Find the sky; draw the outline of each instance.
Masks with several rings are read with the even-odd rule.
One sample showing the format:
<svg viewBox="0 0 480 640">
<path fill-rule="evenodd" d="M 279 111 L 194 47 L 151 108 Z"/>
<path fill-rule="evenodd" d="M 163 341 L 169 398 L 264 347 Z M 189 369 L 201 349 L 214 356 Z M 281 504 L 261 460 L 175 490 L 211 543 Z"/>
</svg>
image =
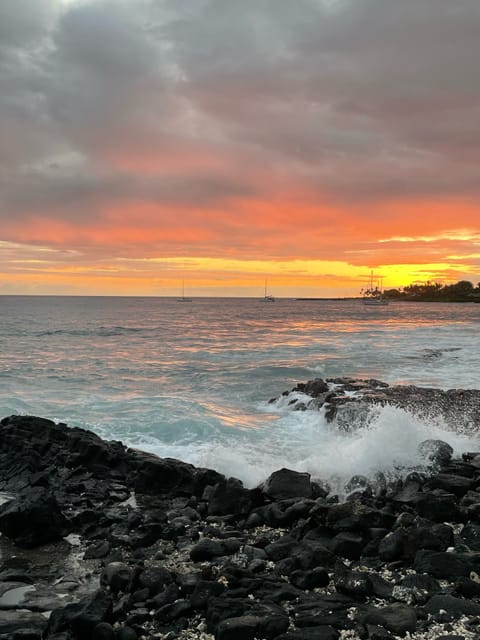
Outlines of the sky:
<svg viewBox="0 0 480 640">
<path fill-rule="evenodd" d="M 178 295 L 184 281 L 187 294 L 204 296 L 262 296 L 266 280 L 269 292 L 280 297 L 357 295 L 373 273 L 386 289 L 424 281 L 447 283 L 465 279 L 476 285 L 480 280 L 480 0 L 0 0 L 0 294 L 113 295 Z"/>
</svg>

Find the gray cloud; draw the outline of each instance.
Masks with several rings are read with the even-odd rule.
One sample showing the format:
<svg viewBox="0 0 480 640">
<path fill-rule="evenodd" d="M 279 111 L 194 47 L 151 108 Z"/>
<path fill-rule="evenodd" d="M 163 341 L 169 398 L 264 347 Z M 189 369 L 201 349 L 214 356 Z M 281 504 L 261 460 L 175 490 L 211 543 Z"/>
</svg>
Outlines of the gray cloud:
<svg viewBox="0 0 480 640">
<path fill-rule="evenodd" d="M 0 153 L 1 217 L 30 216 L 37 206 L 42 213 L 72 221 L 81 216 L 86 223 L 101 218 L 103 203 L 143 199 L 162 205 L 226 206 L 236 198 L 268 196 L 271 186 L 253 177 L 259 172 L 298 190 L 304 183 L 317 197 L 351 202 L 408 197 L 468 197 L 478 202 L 480 186 L 475 174 L 480 155 L 478 131 L 480 87 L 480 3 L 475 0 L 242 0 L 88 0 L 65 6 L 54 0 L 2 0 L 0 7 Z M 214 167 L 203 166 L 202 153 L 219 161 Z"/>
</svg>

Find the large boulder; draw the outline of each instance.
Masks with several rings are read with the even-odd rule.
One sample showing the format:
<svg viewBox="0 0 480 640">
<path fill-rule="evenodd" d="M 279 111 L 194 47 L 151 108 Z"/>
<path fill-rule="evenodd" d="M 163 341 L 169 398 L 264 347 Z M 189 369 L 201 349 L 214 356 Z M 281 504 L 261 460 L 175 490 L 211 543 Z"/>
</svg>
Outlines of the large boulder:
<svg viewBox="0 0 480 640">
<path fill-rule="evenodd" d="M 480 573 L 480 553 L 469 552 L 463 553 L 440 552 L 421 550 L 415 555 L 414 567 L 417 572 L 422 573 L 427 573 L 435 578 L 444 579 L 452 579 L 463 576 L 469 577 L 472 572 Z"/>
<path fill-rule="evenodd" d="M 228 478 L 216 483 L 209 493 L 208 511 L 209 515 L 225 515 L 232 514 L 234 515 L 247 514 L 250 510 L 252 506 L 252 492 L 244 487 L 240 480 L 233 478 Z"/>
<path fill-rule="evenodd" d="M 19 499 L 8 502 L 0 507 L 0 532 L 12 540 L 18 547 L 31 548 L 36 547 L 59 540 L 68 532 L 68 521 L 62 512 L 54 496 L 43 492 L 33 491 L 28 493 Z"/>
<path fill-rule="evenodd" d="M 364 618 L 364 624 L 379 625 L 397 635 L 405 636 L 408 631 L 412 633 L 416 630 L 417 620 L 416 612 L 414 608 L 403 604 L 396 603 L 383 607 L 372 607 L 366 614 Z"/>
<path fill-rule="evenodd" d="M 215 484 L 224 479 L 222 475 L 214 471 L 199 469 L 190 464 L 171 458 L 159 458 L 153 454 L 135 450 L 129 450 L 131 465 L 133 469 L 132 477 L 135 490 L 141 493 L 150 494 L 162 494 L 172 496 L 201 496 L 206 486 Z"/>
<path fill-rule="evenodd" d="M 280 500 L 292 498 L 311 498 L 313 493 L 312 485 L 310 479 L 310 474 L 294 471 L 283 468 L 270 475 L 264 483 L 262 488 L 264 493 L 273 500 Z"/>
</svg>

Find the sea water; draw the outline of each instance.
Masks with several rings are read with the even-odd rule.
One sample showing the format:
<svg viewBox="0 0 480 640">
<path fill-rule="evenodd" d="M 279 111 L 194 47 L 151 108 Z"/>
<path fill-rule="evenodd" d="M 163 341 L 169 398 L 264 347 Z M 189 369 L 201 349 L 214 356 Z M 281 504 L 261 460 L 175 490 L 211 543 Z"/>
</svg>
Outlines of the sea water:
<svg viewBox="0 0 480 640">
<path fill-rule="evenodd" d="M 302 300 L 278 299 L 271 304 L 260 299 L 234 298 L 195 298 L 190 302 L 161 298 L 0 296 L 0 417 L 16 414 L 33 414 L 89 429 L 107 439 L 121 440 L 124 444 L 220 471 L 253 487 L 281 466 L 302 471 L 339 486 L 352 475 L 401 472 L 422 464 L 416 448 L 422 440 L 433 437 L 448 441 L 458 453 L 480 449 L 480 438 L 460 417 L 455 433 L 434 415 L 426 421 L 391 406 L 381 409 L 367 427 L 346 430 L 326 421 L 321 411 L 294 411 L 282 392 L 310 379 L 343 376 L 380 379 L 391 384 L 412 384 L 437 388 L 480 388 L 480 304 L 396 303 L 377 308 L 363 306 L 361 300 Z"/>
</svg>

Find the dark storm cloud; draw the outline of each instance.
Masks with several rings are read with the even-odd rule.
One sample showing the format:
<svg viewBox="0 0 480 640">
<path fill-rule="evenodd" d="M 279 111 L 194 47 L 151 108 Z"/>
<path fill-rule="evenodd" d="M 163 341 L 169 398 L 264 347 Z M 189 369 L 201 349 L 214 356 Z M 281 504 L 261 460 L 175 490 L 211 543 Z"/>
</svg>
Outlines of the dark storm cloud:
<svg viewBox="0 0 480 640">
<path fill-rule="evenodd" d="M 84 0 L 72 5 L 53 0 L 1 0 L 0 7 L 0 173 L 2 217 L 30 215 L 35 206 L 58 217 L 94 220 L 104 203 L 142 198 L 161 204 L 179 203 L 206 206 L 232 198 L 258 194 L 268 186 L 249 182 L 257 167 L 274 177 L 280 175 L 298 191 L 304 186 L 330 199 L 357 200 L 427 196 L 479 197 L 480 185 L 474 176 L 480 155 L 478 132 L 480 87 L 480 2 L 473 0 L 182 0 Z M 224 173 L 185 161 L 190 145 L 210 157 L 224 158 Z M 178 158 L 178 167 L 170 169 L 168 163 Z M 143 175 L 144 164 L 149 164 L 148 176 Z"/>
<path fill-rule="evenodd" d="M 425 154 L 422 170 L 425 194 L 435 194 L 435 184 L 447 174 L 455 192 L 465 188 L 478 196 L 478 185 L 463 179 L 463 163 L 479 161 L 478 127 L 480 76 L 477 72 L 480 29 L 480 4 L 475 0 L 452 3 L 447 0 L 361 0 L 325 3 L 304 1 L 293 3 L 239 3 L 210 2 L 200 8 L 194 19 L 183 19 L 174 26 L 175 42 L 187 79 L 185 89 L 202 108 L 227 127 L 232 138 L 272 149 L 281 163 L 291 159 L 304 161 L 306 170 L 314 170 L 320 185 L 336 194 L 336 180 L 330 180 L 332 166 L 343 173 L 341 183 L 348 185 L 350 171 L 353 178 L 349 189 L 355 197 L 359 159 L 363 156 L 367 178 L 378 169 L 380 181 L 391 163 L 391 173 L 385 186 L 371 190 L 374 198 L 379 191 L 390 192 L 401 174 L 406 178 L 399 195 L 404 195 L 411 179 L 414 195 L 422 189 L 417 171 L 418 153 Z M 362 185 L 357 197 L 369 196 Z M 234 34 L 225 26 L 235 25 Z"/>
</svg>

